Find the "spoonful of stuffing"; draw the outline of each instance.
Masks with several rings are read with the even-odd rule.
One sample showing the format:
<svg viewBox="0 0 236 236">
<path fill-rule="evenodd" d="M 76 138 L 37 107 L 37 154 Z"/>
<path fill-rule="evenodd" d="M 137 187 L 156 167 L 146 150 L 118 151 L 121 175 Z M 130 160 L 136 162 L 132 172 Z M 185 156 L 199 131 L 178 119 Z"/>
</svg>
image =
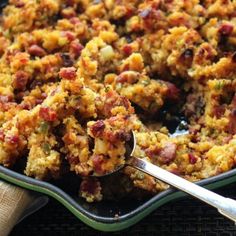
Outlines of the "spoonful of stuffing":
<svg viewBox="0 0 236 236">
<path fill-rule="evenodd" d="M 221 196 L 213 192 L 198 185 L 178 176 L 155 165 L 149 162 L 143 158 L 135 157 L 134 153 L 136 146 L 136 139 L 135 134 L 132 130 L 130 141 L 126 142 L 125 164 L 118 166 L 115 170 L 104 174 L 94 173 L 93 176 L 97 177 L 101 177 L 112 174 L 122 169 L 126 166 L 130 166 L 152 176 L 194 197 L 199 199 L 216 208 L 223 215 L 227 217 L 236 223 L 236 201 L 232 199 Z"/>
</svg>

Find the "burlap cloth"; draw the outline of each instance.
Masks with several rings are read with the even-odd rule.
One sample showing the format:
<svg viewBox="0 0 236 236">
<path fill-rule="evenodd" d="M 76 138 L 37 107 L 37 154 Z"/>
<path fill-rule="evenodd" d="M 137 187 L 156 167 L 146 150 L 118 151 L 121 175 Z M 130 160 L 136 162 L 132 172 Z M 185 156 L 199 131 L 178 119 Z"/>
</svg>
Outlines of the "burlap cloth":
<svg viewBox="0 0 236 236">
<path fill-rule="evenodd" d="M 35 204 L 35 203 L 39 198 L 39 196 L 32 193 L 31 192 L 7 183 L 0 181 L 0 236 L 7 236 L 18 221 L 27 214 L 27 215 L 40 207 L 39 204 Z M 33 203 L 34 204 L 34 209 L 29 210 L 32 211 L 27 213 L 26 209 L 31 207 Z M 44 205 L 44 203 L 46 203 L 41 201 L 40 205 Z"/>
</svg>

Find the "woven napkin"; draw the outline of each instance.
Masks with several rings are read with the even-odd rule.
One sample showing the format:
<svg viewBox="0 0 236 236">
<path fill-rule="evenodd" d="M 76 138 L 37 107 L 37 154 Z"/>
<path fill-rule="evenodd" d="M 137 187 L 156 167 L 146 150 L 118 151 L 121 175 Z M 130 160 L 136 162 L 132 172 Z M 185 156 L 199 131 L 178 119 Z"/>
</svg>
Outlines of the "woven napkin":
<svg viewBox="0 0 236 236">
<path fill-rule="evenodd" d="M 35 200 L 36 196 L 34 196 L 31 192 L 4 182 L 0 181 L 0 234 L 1 236 L 5 236 L 9 234 L 12 229 L 22 216 L 22 215 L 27 207 Z"/>
</svg>

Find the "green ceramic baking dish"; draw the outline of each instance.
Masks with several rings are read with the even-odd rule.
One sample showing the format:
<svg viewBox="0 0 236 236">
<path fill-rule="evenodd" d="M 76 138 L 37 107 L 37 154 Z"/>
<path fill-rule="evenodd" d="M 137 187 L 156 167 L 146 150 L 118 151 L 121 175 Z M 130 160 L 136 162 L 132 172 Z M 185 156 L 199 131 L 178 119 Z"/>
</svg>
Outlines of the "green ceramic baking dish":
<svg viewBox="0 0 236 236">
<path fill-rule="evenodd" d="M 11 183 L 22 187 L 28 189 L 45 194 L 54 198 L 62 204 L 78 218 L 86 224 L 98 230 L 105 231 L 118 231 L 124 229 L 133 225 L 165 203 L 172 201 L 186 195 L 182 192 L 173 189 L 169 189 L 160 193 L 153 197 L 140 201 L 123 200 L 119 202 L 105 201 L 98 203 L 91 204 L 78 197 L 78 193 L 70 191 L 70 185 L 75 183 L 71 182 L 69 177 L 63 184 L 61 179 L 58 183 L 50 183 L 38 180 L 25 176 L 7 168 L 0 166 L 0 178 Z M 211 189 L 221 187 L 236 181 L 236 169 L 232 170 L 214 177 L 200 181 L 199 184 Z"/>
</svg>

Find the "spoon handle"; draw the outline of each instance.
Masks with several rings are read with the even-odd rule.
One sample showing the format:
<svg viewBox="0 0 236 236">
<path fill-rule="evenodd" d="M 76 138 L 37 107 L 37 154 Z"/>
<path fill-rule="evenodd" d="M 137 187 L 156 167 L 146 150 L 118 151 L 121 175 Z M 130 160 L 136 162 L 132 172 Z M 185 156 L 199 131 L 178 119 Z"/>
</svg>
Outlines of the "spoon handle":
<svg viewBox="0 0 236 236">
<path fill-rule="evenodd" d="M 200 186 L 167 171 L 157 166 L 152 164 L 146 160 L 134 157 L 132 157 L 127 161 L 127 165 L 131 166 L 152 176 L 168 184 L 201 200 L 218 209 L 219 212 L 230 219 L 236 222 L 236 201 L 232 199 L 221 196 L 215 193 Z"/>
</svg>

